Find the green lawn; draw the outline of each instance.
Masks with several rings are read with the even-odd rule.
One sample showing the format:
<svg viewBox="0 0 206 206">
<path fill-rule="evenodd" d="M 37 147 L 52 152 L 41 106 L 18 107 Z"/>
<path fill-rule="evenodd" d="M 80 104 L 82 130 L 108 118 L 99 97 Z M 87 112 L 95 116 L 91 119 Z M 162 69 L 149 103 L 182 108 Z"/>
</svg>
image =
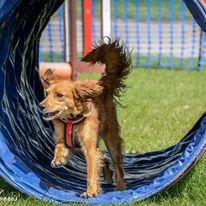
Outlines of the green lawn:
<svg viewBox="0 0 206 206">
<path fill-rule="evenodd" d="M 141 153 L 147 151 L 162 149 L 179 141 L 195 122 L 204 111 L 206 107 L 206 86 L 205 88 L 206 71 L 199 72 L 195 71 L 190 72 L 169 70 L 141 69 L 135 69 L 130 75 L 127 82 L 128 87 L 127 92 L 123 95 L 122 100 L 123 104 L 128 106 L 124 109 L 118 108 L 119 117 L 122 127 L 122 136 L 125 141 L 125 151 L 128 153 Z M 134 203 L 133 205 L 142 206 L 148 205 L 153 206 L 183 205 L 188 206 L 206 205 L 206 200 L 205 196 L 206 192 L 206 159 L 202 158 L 197 166 L 185 177 L 179 182 L 167 191 L 141 202 Z M 10 196 L 12 193 L 18 196 L 19 200 L 8 205 L 52 205 L 34 199 L 21 194 L 1 180 L 1 188 L 5 189 L 4 195 Z M 0 205 L 6 205 L 4 201 Z"/>
</svg>

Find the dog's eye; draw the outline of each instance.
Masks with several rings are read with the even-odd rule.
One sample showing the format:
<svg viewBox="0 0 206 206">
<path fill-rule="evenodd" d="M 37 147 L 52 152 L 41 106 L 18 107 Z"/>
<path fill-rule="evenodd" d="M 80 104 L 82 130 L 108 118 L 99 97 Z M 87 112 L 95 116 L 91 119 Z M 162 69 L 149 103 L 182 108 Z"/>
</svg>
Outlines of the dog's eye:
<svg viewBox="0 0 206 206">
<path fill-rule="evenodd" d="M 56 97 L 58 98 L 62 98 L 64 95 L 60 93 L 56 93 Z"/>
</svg>

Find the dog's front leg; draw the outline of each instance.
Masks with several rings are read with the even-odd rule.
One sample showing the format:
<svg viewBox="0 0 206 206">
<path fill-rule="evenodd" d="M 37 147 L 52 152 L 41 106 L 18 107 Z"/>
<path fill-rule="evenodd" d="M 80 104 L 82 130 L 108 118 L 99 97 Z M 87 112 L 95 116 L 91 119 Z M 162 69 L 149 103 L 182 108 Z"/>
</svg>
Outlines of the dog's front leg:
<svg viewBox="0 0 206 206">
<path fill-rule="evenodd" d="M 86 159 L 87 165 L 87 191 L 81 196 L 88 197 L 94 197 L 99 193 L 101 192 L 100 181 L 100 176 L 99 178 L 100 173 L 101 163 L 101 158 L 99 152 L 97 148 L 97 132 L 94 132 L 94 130 L 89 130 L 89 129 L 82 135 L 80 140 L 81 142 L 82 148 Z"/>
<path fill-rule="evenodd" d="M 54 158 L 51 163 L 51 166 L 55 168 L 58 167 L 60 167 L 66 164 L 67 164 L 69 158 L 70 150 L 66 145 L 65 142 L 65 124 L 59 120 L 57 119 L 53 120 L 53 121 L 55 133 L 55 145 Z"/>
</svg>

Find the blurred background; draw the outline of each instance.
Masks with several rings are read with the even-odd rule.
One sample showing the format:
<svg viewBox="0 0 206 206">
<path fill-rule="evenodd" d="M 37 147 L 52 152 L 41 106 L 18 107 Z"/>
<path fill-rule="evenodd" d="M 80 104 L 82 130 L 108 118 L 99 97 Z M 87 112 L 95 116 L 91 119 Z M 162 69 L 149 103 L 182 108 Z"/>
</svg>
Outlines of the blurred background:
<svg viewBox="0 0 206 206">
<path fill-rule="evenodd" d="M 110 0 L 110 23 L 111 27 L 110 36 L 113 38 L 121 37 L 124 42 L 128 45 L 129 49 L 133 50 L 133 67 L 141 67 L 150 68 L 150 67 L 175 69 L 201 70 L 205 62 L 206 43 L 204 34 L 194 20 L 185 5 L 183 1 L 177 0 Z M 40 62 L 61 62 L 65 61 L 65 13 L 65 6 L 62 6 L 51 19 L 42 35 L 40 45 Z M 101 5 L 102 1 L 96 0 L 91 0 L 91 11 L 92 39 L 92 43 L 94 43 L 101 39 Z M 82 31 L 83 25 L 82 20 L 83 12 L 82 0 L 76 0 L 76 7 L 77 51 L 77 57 L 82 57 L 83 39 Z M 67 14 L 66 18 L 70 18 Z"/>
</svg>

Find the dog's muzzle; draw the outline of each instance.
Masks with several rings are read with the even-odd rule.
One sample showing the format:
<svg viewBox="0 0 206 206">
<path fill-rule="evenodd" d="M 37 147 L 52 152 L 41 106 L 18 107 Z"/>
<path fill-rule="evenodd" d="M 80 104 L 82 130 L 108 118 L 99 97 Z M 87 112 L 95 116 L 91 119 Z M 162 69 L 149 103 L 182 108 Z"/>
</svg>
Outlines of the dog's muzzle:
<svg viewBox="0 0 206 206">
<path fill-rule="evenodd" d="M 48 121 L 53 119 L 57 116 L 56 115 L 60 113 L 60 112 L 61 111 L 57 110 L 53 112 L 43 112 L 43 118 Z"/>
</svg>

